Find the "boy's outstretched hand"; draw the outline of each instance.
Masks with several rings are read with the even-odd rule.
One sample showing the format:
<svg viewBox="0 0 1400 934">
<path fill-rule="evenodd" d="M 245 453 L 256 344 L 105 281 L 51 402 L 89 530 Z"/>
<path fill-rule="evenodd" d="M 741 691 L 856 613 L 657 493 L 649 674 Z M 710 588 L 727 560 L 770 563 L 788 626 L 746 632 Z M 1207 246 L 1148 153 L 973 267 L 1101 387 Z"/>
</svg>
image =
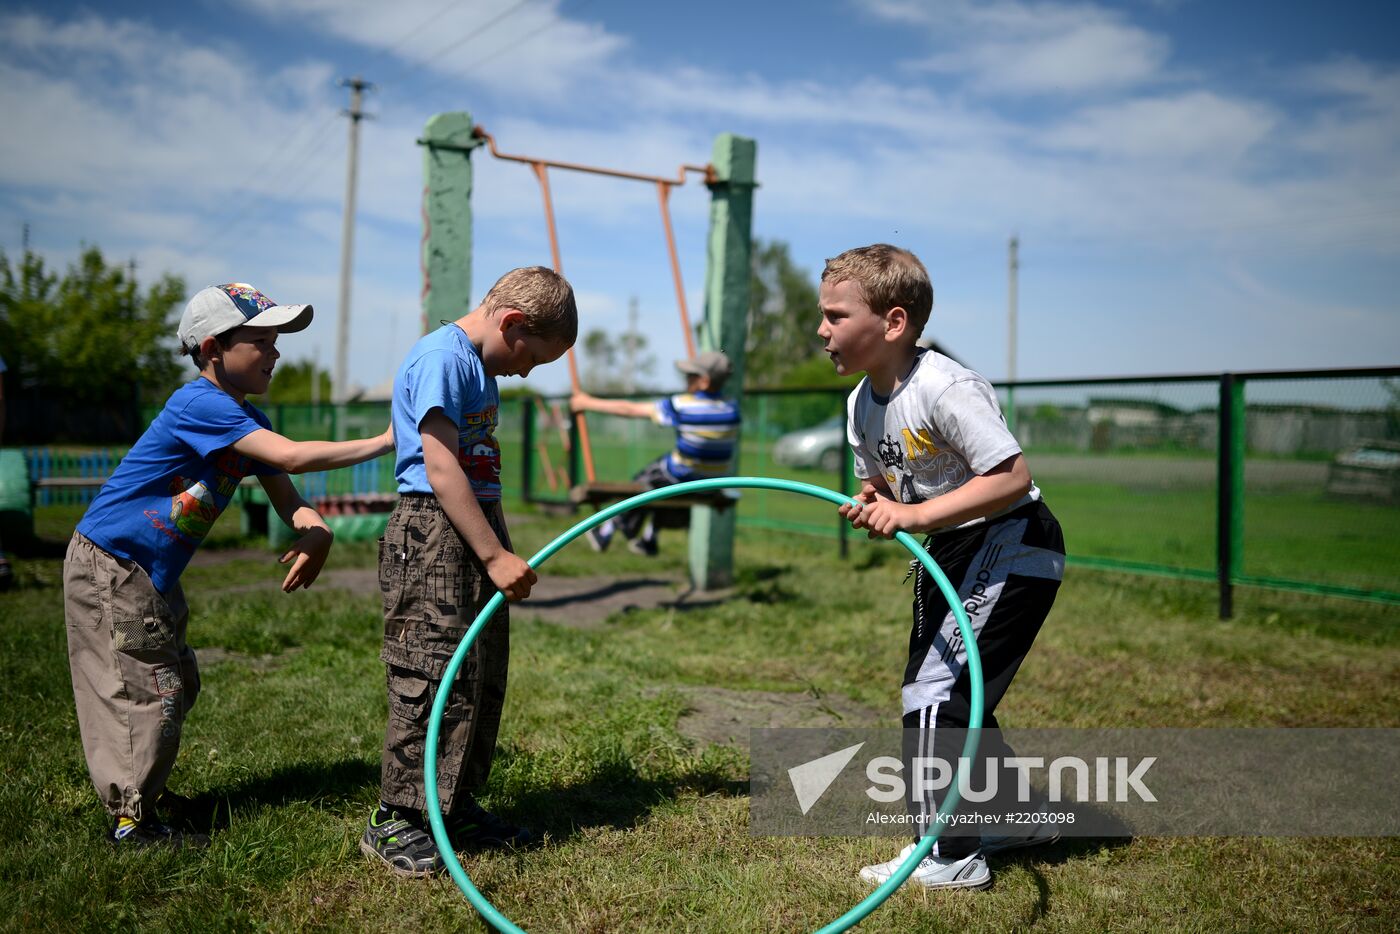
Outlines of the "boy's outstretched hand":
<svg viewBox="0 0 1400 934">
<path fill-rule="evenodd" d="M 321 527 L 313 527 L 296 540 L 279 560 L 280 565 L 291 562 L 291 567 L 282 585 L 282 591 L 290 593 L 299 587 L 308 588 L 316 580 L 327 559 L 333 540 L 333 535 L 328 529 Z"/>
<path fill-rule="evenodd" d="M 497 588 L 503 593 L 508 601 L 517 602 L 528 597 L 533 586 L 538 580 L 537 574 L 527 562 L 511 551 L 502 550 L 485 564 L 488 575 Z"/>
</svg>

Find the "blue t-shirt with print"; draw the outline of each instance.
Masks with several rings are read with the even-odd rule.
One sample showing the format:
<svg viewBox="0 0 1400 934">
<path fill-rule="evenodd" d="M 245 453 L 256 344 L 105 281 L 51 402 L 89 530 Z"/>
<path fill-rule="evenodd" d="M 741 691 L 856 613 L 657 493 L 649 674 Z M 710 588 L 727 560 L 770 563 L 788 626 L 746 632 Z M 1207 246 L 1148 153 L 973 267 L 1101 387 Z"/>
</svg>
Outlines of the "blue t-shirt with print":
<svg viewBox="0 0 1400 934">
<path fill-rule="evenodd" d="M 148 573 L 157 591 L 168 594 L 245 475 L 276 475 L 280 470 L 236 453 L 230 446 L 255 430 L 272 427 L 264 414 L 248 403 L 241 404 L 202 376 L 178 389 L 103 486 L 78 525 L 76 530 L 110 553 L 134 561 Z"/>
<path fill-rule="evenodd" d="M 495 378 L 487 375 L 477 350 L 458 325 L 448 324 L 418 340 L 394 376 L 392 416 L 396 453 L 395 468 L 398 492 L 433 494 L 425 469 L 420 426 L 424 417 L 434 408 L 441 409 L 458 429 L 458 459 L 479 502 L 493 502 L 501 500 L 500 447 L 494 436 L 498 420 L 499 392 Z"/>
</svg>

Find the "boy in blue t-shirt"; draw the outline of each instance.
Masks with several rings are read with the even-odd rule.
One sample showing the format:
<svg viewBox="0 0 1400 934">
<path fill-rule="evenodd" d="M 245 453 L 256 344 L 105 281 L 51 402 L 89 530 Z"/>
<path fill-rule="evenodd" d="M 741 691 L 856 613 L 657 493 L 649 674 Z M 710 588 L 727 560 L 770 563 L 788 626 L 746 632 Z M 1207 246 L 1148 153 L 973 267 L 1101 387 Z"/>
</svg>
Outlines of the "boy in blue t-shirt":
<svg viewBox="0 0 1400 934">
<path fill-rule="evenodd" d="M 514 554 L 501 507 L 500 450 L 495 437 L 499 400 L 496 377 L 528 374 L 534 367 L 557 359 L 573 344 L 577 333 L 577 311 L 572 288 L 562 277 L 542 266 L 511 270 L 496 283 L 476 309 L 418 340 L 395 375 L 392 405 L 399 501 L 381 540 L 379 567 L 385 622 L 382 658 L 386 665 L 389 716 L 383 752 L 380 805 L 370 816 L 360 844 L 362 851 L 402 876 L 432 876 L 444 866 L 425 818 L 424 749 L 428 722 L 444 669 L 472 622 L 499 588 L 511 602 L 527 598 L 537 576 L 524 559 Z M 462 674 L 452 688 L 441 727 L 438 793 L 448 831 L 456 846 L 518 846 L 530 843 L 534 835 L 485 811 L 471 795 L 489 776 L 505 692 L 509 643 L 509 614 L 502 606 L 471 646 Z"/>
<path fill-rule="evenodd" d="M 181 833 L 158 820 L 155 810 L 178 752 L 183 723 L 201 685 L 195 658 L 186 641 L 188 610 L 179 580 L 182 572 L 246 475 L 256 475 L 276 512 L 299 536 L 279 561 L 291 566 L 281 586 L 287 592 L 313 584 L 326 559 L 333 537 L 318 513 L 299 494 L 286 474 L 348 466 L 381 455 L 392 448 L 392 429 L 374 438 L 345 442 L 294 442 L 270 430 L 269 420 L 245 398 L 266 392 L 278 357 L 277 336 L 307 328 L 314 312 L 311 305 L 277 305 L 249 285 L 236 283 L 202 289 L 186 305 L 178 330 L 182 352 L 191 356 L 201 375 L 176 391 L 101 489 L 75 530 L 64 564 L 64 597 L 70 664 L 80 732 L 91 779 L 113 822 L 109 838 L 120 846 L 205 842 L 201 836 Z"/>
<path fill-rule="evenodd" d="M 580 391 L 572 395 L 570 403 L 573 412 L 590 412 L 630 418 L 648 418 L 660 425 L 673 428 L 677 436 L 674 448 L 643 467 L 632 479 L 644 489 L 654 489 L 692 480 L 725 476 L 733 473 L 741 419 L 738 402 L 721 394 L 734 367 L 724 351 L 708 350 L 674 364 L 686 379 L 686 392 L 647 402 L 600 398 Z M 616 531 L 629 540 L 629 549 L 644 556 L 655 556 L 660 548 L 651 510 L 633 509 L 588 531 L 589 544 L 597 551 L 605 551 Z"/>
</svg>

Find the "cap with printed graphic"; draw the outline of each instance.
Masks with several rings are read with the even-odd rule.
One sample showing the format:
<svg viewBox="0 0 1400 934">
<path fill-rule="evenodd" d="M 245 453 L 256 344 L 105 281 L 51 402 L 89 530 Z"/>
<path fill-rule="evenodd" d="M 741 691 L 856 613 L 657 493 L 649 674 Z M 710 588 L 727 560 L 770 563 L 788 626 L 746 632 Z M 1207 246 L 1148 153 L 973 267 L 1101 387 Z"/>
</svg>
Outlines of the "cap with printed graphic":
<svg viewBox="0 0 1400 934">
<path fill-rule="evenodd" d="M 206 337 L 219 335 L 239 326 L 274 327 L 280 334 L 304 330 L 312 322 L 313 306 L 309 304 L 278 305 L 252 286 L 244 283 L 231 283 L 205 288 L 195 294 L 186 305 L 177 333 L 183 352 L 188 353 L 198 349 L 199 345 Z"/>
<path fill-rule="evenodd" d="M 709 377 L 712 383 L 722 383 L 732 372 L 732 364 L 726 354 L 717 350 L 709 350 L 700 353 L 694 357 L 676 361 L 675 366 L 683 374 Z"/>
</svg>

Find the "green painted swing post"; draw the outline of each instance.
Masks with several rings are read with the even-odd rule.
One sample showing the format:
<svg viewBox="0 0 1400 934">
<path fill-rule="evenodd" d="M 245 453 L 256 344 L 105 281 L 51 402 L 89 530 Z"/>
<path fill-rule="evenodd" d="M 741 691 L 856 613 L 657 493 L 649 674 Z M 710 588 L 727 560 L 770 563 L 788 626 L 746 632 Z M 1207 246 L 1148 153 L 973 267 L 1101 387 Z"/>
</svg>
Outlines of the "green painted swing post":
<svg viewBox="0 0 1400 934">
<path fill-rule="evenodd" d="M 700 350 L 722 349 L 734 364 L 724 392 L 742 404 L 751 276 L 753 190 L 756 184 L 756 144 L 753 140 L 726 133 L 717 137 L 712 153 L 713 181 L 709 183 L 711 201 L 703 317 L 700 326 Z M 692 584 L 699 590 L 714 590 L 733 583 L 733 556 L 737 508 L 717 510 L 705 505 L 691 508 L 689 539 L 689 570 Z"/>
<path fill-rule="evenodd" d="M 424 183 L 422 208 L 423 224 L 420 259 L 422 275 L 421 307 L 422 311 L 421 328 L 424 335 L 441 320 L 454 320 L 470 310 L 472 229 L 470 200 L 473 177 L 470 152 L 484 142 L 473 137 L 473 120 L 466 111 L 436 114 L 426 124 L 419 143 L 423 148 Z"/>
<path fill-rule="evenodd" d="M 424 147 L 423 236 L 421 249 L 423 334 L 441 320 L 453 320 L 471 308 L 471 151 L 486 141 L 473 136 L 473 120 L 467 112 L 447 112 L 430 118 L 418 143 Z M 755 186 L 756 142 L 727 133 L 716 138 L 712 158 L 711 202 L 705 287 L 705 314 L 699 326 L 699 349 L 721 349 L 730 357 L 735 369 L 726 386 L 728 393 L 741 400 L 750 290 L 753 190 Z M 704 591 L 732 584 L 736 510 L 692 507 L 688 564 L 693 585 Z"/>
</svg>

